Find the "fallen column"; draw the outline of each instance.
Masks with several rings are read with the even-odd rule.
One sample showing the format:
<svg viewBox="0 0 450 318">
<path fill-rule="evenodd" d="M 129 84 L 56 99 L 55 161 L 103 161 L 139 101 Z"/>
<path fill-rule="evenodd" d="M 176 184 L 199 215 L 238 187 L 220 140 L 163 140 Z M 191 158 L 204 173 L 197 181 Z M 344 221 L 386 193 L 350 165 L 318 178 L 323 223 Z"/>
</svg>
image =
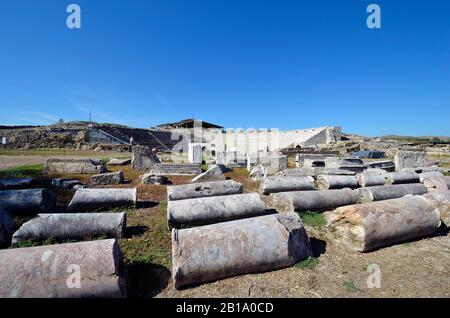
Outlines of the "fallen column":
<svg viewBox="0 0 450 318">
<path fill-rule="evenodd" d="M 387 181 L 385 176 L 380 174 L 370 173 L 364 173 L 357 175 L 358 183 L 361 187 L 385 185 L 386 181 Z"/>
<path fill-rule="evenodd" d="M 419 179 L 421 183 L 423 183 L 425 179 L 435 177 L 441 177 L 445 176 L 440 172 L 436 171 L 432 171 L 428 172 L 424 172 L 419 174 Z"/>
<path fill-rule="evenodd" d="M 445 191 L 449 189 L 446 181 L 444 177 L 434 176 L 428 176 L 430 177 L 426 177 L 422 180 L 423 185 L 427 187 L 428 191 Z"/>
<path fill-rule="evenodd" d="M 43 241 L 49 238 L 53 238 L 59 241 L 70 240 L 78 240 L 91 239 L 96 237 L 105 236 L 109 238 L 122 238 L 126 224 L 126 213 L 78 213 L 56 214 L 40 214 L 31 220 L 23 224 L 18 231 L 15 232 L 12 238 L 12 244 L 17 244 L 25 240 L 31 239 L 38 242 Z"/>
<path fill-rule="evenodd" d="M 445 176 L 443 177 L 442 177 L 445 182 L 446 182 L 448 189 L 450 189 L 450 176 Z"/>
<path fill-rule="evenodd" d="M 227 180 L 223 181 L 217 181 L 196 183 L 173 186 L 167 186 L 167 201 L 175 200 L 179 200 L 193 198 L 216 196 L 224 195 L 237 194 L 243 193 L 243 189 L 242 184 L 233 180 Z"/>
<path fill-rule="evenodd" d="M 310 244 L 307 234 L 299 217 L 296 213 L 284 213 L 252 218 L 215 224 L 196 228 L 178 230 L 172 229 L 172 258 L 173 268 L 172 272 L 174 285 L 177 289 L 183 286 L 211 281 L 226 277 L 250 273 L 267 271 L 289 266 L 312 255 Z"/>
<path fill-rule="evenodd" d="M 416 195 L 420 195 L 424 194 L 428 192 L 427 188 L 422 184 L 403 184 L 399 185 L 393 185 L 379 186 L 360 188 L 355 191 L 358 193 L 360 203 L 385 200 L 399 198 L 409 194 Z"/>
<path fill-rule="evenodd" d="M 318 175 L 316 181 L 316 187 L 323 190 L 330 189 L 356 188 L 358 185 L 357 177 L 353 176 L 331 175 Z"/>
<path fill-rule="evenodd" d="M 34 181 L 32 178 L 16 178 L 12 179 L 8 179 L 0 180 L 0 190 L 19 189 L 28 188 L 26 187 L 31 187 Z"/>
<path fill-rule="evenodd" d="M 341 207 L 332 212 L 327 213 L 327 219 L 328 225 L 336 238 L 354 250 L 364 252 L 416 238 L 433 234 L 440 225 L 440 215 L 438 210 L 427 200 L 420 196 L 413 196 L 409 195 L 402 198 Z"/>
<path fill-rule="evenodd" d="M 123 272 L 122 256 L 119 245 L 115 239 L 85 242 L 1 250 L 0 255 L 0 298 L 63 298 L 126 297 L 125 280 Z"/>
<path fill-rule="evenodd" d="M 10 239 L 13 233 L 14 223 L 10 213 L 0 207 L 0 245 L 11 242 L 10 241 Z"/>
<path fill-rule="evenodd" d="M 449 229 L 450 227 L 450 191 L 437 191 L 423 195 L 423 197 L 430 201 L 439 211 L 441 220 Z"/>
<path fill-rule="evenodd" d="M 330 210 L 340 206 L 348 205 L 357 203 L 358 197 L 357 193 L 350 189 L 341 189 L 337 190 L 326 190 L 306 191 L 284 192 L 272 194 L 272 202 L 278 212 L 291 212 L 295 211 L 300 212 L 305 212 L 309 211 L 320 212 Z"/>
<path fill-rule="evenodd" d="M 106 188 L 102 189 L 94 188 L 89 189 L 80 189 L 76 191 L 74 196 L 68 206 L 68 211 L 83 211 L 99 209 L 104 209 L 129 206 L 135 206 L 137 201 L 137 188 L 131 189 L 114 189 Z"/>
<path fill-rule="evenodd" d="M 20 214 L 37 214 L 40 212 L 51 212 L 55 210 L 56 202 L 56 198 L 53 193 L 46 189 L 28 189 L 26 190 L 4 190 L 0 191 L 0 200 L 1 206 L 13 215 Z"/>
<path fill-rule="evenodd" d="M 385 176 L 387 176 L 387 184 L 397 184 L 414 183 L 418 183 L 420 182 L 420 178 L 418 174 L 412 171 L 401 171 L 399 172 L 395 172 L 389 173 Z"/>
<path fill-rule="evenodd" d="M 266 205 L 260 197 L 258 193 L 249 193 L 247 194 L 239 194 L 223 196 L 198 198 L 172 201 L 168 201 L 167 214 L 168 225 L 169 229 L 173 228 L 177 228 L 184 225 L 202 225 L 250 217 L 257 216 L 265 214 Z"/>
<path fill-rule="evenodd" d="M 286 169 L 275 174 L 275 176 L 311 176 L 313 177 L 319 175 L 355 175 L 356 173 L 357 172 L 346 170 L 335 169 L 327 168 L 319 168 L 321 167 L 307 168 L 303 167 L 301 168 L 292 168 Z"/>
<path fill-rule="evenodd" d="M 311 176 L 297 177 L 291 177 L 285 176 L 287 177 L 266 177 L 261 181 L 260 190 L 261 193 L 266 194 L 274 193 L 291 191 L 314 190 L 314 180 Z"/>
</svg>

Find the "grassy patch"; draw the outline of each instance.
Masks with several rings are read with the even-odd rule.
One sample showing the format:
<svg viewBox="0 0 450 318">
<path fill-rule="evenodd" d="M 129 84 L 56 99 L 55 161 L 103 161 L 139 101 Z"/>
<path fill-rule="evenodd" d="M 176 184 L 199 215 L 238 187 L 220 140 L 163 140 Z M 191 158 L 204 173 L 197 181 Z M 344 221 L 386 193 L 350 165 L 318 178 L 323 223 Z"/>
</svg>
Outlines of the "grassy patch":
<svg viewBox="0 0 450 318">
<path fill-rule="evenodd" d="M 104 165 L 106 165 L 110 160 L 111 159 L 107 157 L 105 158 L 100 159 L 100 163 Z"/>
<path fill-rule="evenodd" d="M 50 237 L 43 241 L 36 241 L 32 239 L 24 240 L 18 243 L 13 245 L 11 248 L 19 248 L 30 247 L 48 245 L 52 245 L 57 243 L 57 241 L 52 237 Z"/>
<path fill-rule="evenodd" d="M 361 291 L 360 289 L 356 287 L 352 281 L 344 281 L 343 285 L 344 289 L 348 291 L 353 293 Z"/>
<path fill-rule="evenodd" d="M 167 202 L 162 201 L 159 206 L 150 209 L 127 212 L 127 226 L 129 231 L 128 238 L 120 239 L 120 244 L 128 274 L 128 293 L 130 297 L 142 297 L 155 295 L 167 285 L 170 278 L 171 258 L 171 235 L 167 228 L 166 211 Z"/>
<path fill-rule="evenodd" d="M 313 270 L 319 263 L 319 259 L 317 258 L 308 258 L 308 259 L 300 261 L 294 265 L 295 268 L 304 269 L 308 269 Z"/>
<path fill-rule="evenodd" d="M 33 165 L 29 165 L 19 166 L 0 171 L 0 178 L 4 179 L 11 178 L 16 178 L 33 177 L 42 174 L 43 166 L 43 164 L 37 164 Z"/>
<path fill-rule="evenodd" d="M 320 231 L 324 228 L 326 224 L 326 220 L 322 213 L 314 212 L 308 212 L 310 211 L 302 213 L 299 214 L 302 221 L 304 225 L 306 225 L 318 228 Z"/>
<path fill-rule="evenodd" d="M 159 207 L 161 211 L 161 212 L 166 213 L 167 209 L 167 204 L 168 206 L 167 200 L 164 200 L 159 203 Z"/>
</svg>

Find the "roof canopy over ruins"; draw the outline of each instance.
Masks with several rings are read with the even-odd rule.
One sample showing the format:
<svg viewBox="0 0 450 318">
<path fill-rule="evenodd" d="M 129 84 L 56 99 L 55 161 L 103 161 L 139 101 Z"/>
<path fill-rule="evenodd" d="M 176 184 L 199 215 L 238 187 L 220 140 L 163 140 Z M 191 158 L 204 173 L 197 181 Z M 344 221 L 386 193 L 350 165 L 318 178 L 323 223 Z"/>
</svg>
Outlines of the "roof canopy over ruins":
<svg viewBox="0 0 450 318">
<path fill-rule="evenodd" d="M 194 128 L 194 122 L 198 122 L 202 124 L 202 128 L 216 128 L 223 129 L 224 127 L 214 124 L 199 120 L 190 118 L 191 119 L 187 119 L 172 123 L 167 123 L 158 125 L 157 127 L 161 129 L 185 128 Z"/>
</svg>

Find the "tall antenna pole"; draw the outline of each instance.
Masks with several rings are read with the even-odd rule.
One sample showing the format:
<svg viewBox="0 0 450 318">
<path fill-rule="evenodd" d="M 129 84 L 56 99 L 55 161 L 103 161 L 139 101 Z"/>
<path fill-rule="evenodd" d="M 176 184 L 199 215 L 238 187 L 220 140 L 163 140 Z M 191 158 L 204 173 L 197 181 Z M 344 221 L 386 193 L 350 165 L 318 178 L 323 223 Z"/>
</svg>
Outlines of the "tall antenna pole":
<svg viewBox="0 0 450 318">
<path fill-rule="evenodd" d="M 89 109 L 89 123 L 92 123 L 91 114 L 91 109 Z"/>
</svg>

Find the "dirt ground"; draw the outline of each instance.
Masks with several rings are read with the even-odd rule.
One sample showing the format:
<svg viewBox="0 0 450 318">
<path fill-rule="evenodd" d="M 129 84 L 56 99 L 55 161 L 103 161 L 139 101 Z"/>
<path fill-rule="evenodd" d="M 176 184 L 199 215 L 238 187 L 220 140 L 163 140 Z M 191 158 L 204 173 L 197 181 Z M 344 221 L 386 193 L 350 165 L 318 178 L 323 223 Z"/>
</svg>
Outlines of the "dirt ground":
<svg viewBox="0 0 450 318">
<path fill-rule="evenodd" d="M 292 267 L 259 274 L 250 274 L 226 279 L 178 291 L 173 288 L 170 283 L 157 297 L 272 297 L 283 298 L 361 297 L 450 297 L 450 236 L 448 235 L 424 239 L 413 242 L 401 244 L 365 254 L 347 251 L 345 247 L 335 243 L 329 239 L 317 241 L 313 238 L 313 243 L 321 249 L 323 254 L 319 256 L 319 262 L 314 269 L 303 269 Z M 371 264 L 379 265 L 381 272 L 380 288 L 368 288 L 367 282 L 371 273 L 367 272 L 367 267 Z M 314 229 L 306 227 L 310 236 L 314 237 Z"/>
<path fill-rule="evenodd" d="M 166 186 L 151 186 L 139 184 L 140 173 L 132 170 L 128 165 L 124 167 L 109 167 L 110 171 L 123 170 L 125 177 L 129 182 L 118 187 L 138 187 L 139 205 L 137 209 L 127 210 L 127 236 L 119 241 L 122 250 L 127 271 L 128 295 L 132 297 L 295 297 L 450 297 L 450 235 L 446 229 L 431 238 L 425 238 L 388 247 L 368 253 L 352 252 L 332 238 L 325 228 L 306 226 L 317 259 L 315 266 L 295 266 L 263 273 L 238 276 L 179 290 L 173 288 L 171 280 L 171 240 L 166 221 Z M 259 182 L 251 181 L 245 169 L 236 169 L 227 176 L 243 183 L 245 192 L 253 192 L 258 190 Z M 367 283 L 370 273 L 366 270 L 370 264 L 377 264 L 381 271 L 381 288 L 368 288 Z M 57 191 L 59 208 L 63 209 L 70 200 L 73 194 L 72 190 Z M 170 177 L 172 184 L 189 183 L 190 177 Z M 89 184 L 89 175 L 66 175 L 62 177 L 75 177 Z M 62 175 L 43 175 L 44 180 Z M 265 198 L 266 203 L 271 202 Z"/>
</svg>

